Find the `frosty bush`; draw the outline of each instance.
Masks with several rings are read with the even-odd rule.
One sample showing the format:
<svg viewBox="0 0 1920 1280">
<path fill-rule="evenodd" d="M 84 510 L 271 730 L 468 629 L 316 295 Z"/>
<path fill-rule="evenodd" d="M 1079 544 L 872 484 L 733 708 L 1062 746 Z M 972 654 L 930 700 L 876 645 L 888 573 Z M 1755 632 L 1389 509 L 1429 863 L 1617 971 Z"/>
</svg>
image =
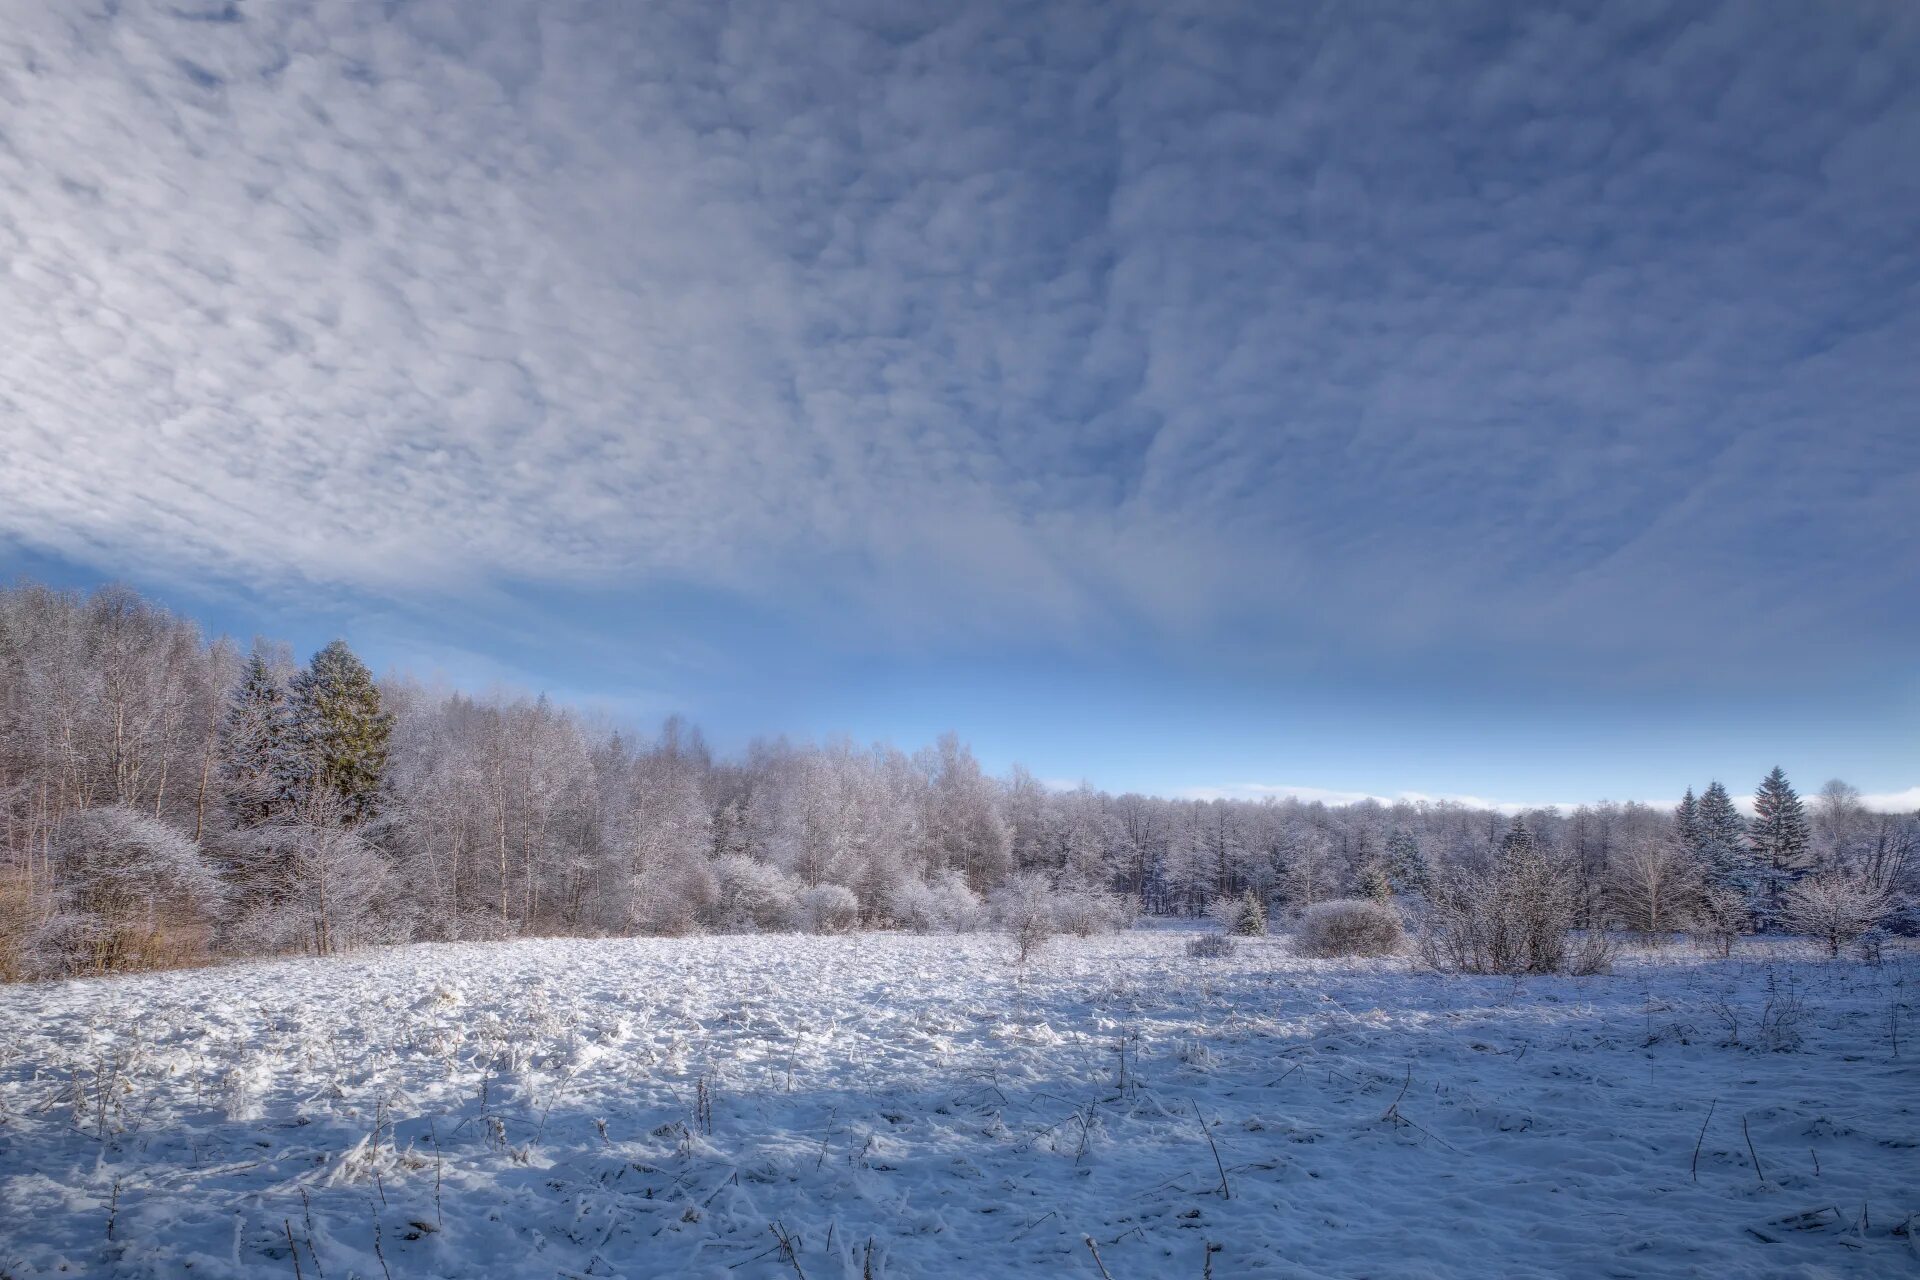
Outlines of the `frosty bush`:
<svg viewBox="0 0 1920 1280">
<path fill-rule="evenodd" d="M 1842 948 L 1872 934 L 1892 912 L 1893 899 L 1886 889 L 1868 877 L 1840 872 L 1828 872 L 1802 880 L 1787 891 L 1785 922 L 1790 929 L 1815 937 L 1827 947 L 1830 956 L 1839 956 Z"/>
<path fill-rule="evenodd" d="M 401 914 L 409 900 L 400 895 L 389 859 L 361 831 L 342 825 L 342 801 L 322 795 L 298 812 L 232 836 L 229 853 L 229 874 L 246 889 L 248 906 L 232 926 L 233 939 L 248 951 L 270 953 L 298 951 L 324 956 L 360 946 L 403 940 L 411 930 Z"/>
<path fill-rule="evenodd" d="M 1606 970 L 1614 950 L 1603 932 L 1590 931 L 1575 941 L 1572 935 L 1574 912 L 1573 879 L 1554 867 L 1519 820 L 1505 838 L 1494 866 L 1486 872 L 1458 871 L 1436 887 L 1418 939 L 1423 961 L 1440 970 L 1475 973 L 1592 973 Z"/>
<path fill-rule="evenodd" d="M 835 884 L 822 884 L 801 891 L 797 899 L 798 917 L 803 928 L 815 934 L 846 933 L 858 927 L 860 919 L 859 903 L 854 893 L 846 887 Z"/>
<path fill-rule="evenodd" d="M 676 862 L 646 870 L 632 881 L 627 923 L 640 932 L 666 936 L 682 936 L 698 932 L 703 919 L 717 919 L 720 908 L 720 881 L 714 869 L 704 864 Z"/>
<path fill-rule="evenodd" d="M 908 879 L 893 891 L 888 900 L 888 911 L 894 921 L 902 927 L 918 932 L 962 932 L 978 928 L 985 915 L 981 898 L 971 890 L 960 875 L 949 873 L 932 881 Z"/>
<path fill-rule="evenodd" d="M 65 887 L 54 912 L 39 928 L 38 966 L 47 972 L 108 971 L 173 966 L 203 959 L 208 939 L 207 921 L 223 896 L 223 886 L 194 841 L 166 823 L 125 807 L 109 806 L 72 813 L 55 830 L 52 854 L 55 873 Z"/>
<path fill-rule="evenodd" d="M 1216 899 L 1209 905 L 1208 913 L 1229 935 L 1254 937 L 1267 935 L 1268 929 L 1268 916 L 1266 904 L 1255 890 L 1250 888 L 1239 897 L 1225 897 Z"/>
<path fill-rule="evenodd" d="M 786 929 L 792 927 L 797 914 L 796 883 L 777 867 L 744 856 L 730 855 L 715 860 L 713 870 L 717 882 L 716 923 L 723 929 L 741 931 Z"/>
<path fill-rule="evenodd" d="M 1059 930 L 1082 937 L 1114 932 L 1130 925 L 1134 919 L 1131 904 L 1124 896 L 1090 886 L 1055 889 L 1053 900 L 1054 923 Z"/>
<path fill-rule="evenodd" d="M 1012 876 L 990 896 L 988 906 L 996 923 L 1008 933 L 1014 943 L 1017 962 L 1023 964 L 1058 931 L 1052 887 L 1047 875 L 1037 872 L 1021 872 Z"/>
<path fill-rule="evenodd" d="M 1234 938 L 1225 934 L 1207 933 L 1188 940 L 1185 950 L 1188 957 L 1201 958 L 1224 958 L 1233 955 L 1237 945 Z"/>
<path fill-rule="evenodd" d="M 1349 956 L 1375 956 L 1392 954 L 1403 944 L 1403 932 L 1399 915 L 1391 906 L 1367 899 L 1344 899 L 1315 904 L 1304 913 L 1295 937 L 1295 948 L 1303 955 L 1325 958 Z"/>
</svg>

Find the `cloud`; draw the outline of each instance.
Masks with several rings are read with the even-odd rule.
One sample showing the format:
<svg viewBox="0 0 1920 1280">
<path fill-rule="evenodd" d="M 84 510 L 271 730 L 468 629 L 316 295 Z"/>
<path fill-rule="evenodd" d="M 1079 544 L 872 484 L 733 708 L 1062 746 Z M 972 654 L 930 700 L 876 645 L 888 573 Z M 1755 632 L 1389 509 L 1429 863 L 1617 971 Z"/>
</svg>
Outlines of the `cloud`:
<svg viewBox="0 0 1920 1280">
<path fill-rule="evenodd" d="M 0 433 L 0 530 L 72 559 L 266 590 L 337 590 L 396 600 L 511 592 L 521 581 L 635 589 L 694 582 L 891 643 L 1209 637 L 1254 662 L 1299 652 L 1444 650 L 1748 675 L 1760 664 L 1883 659 L 1914 619 L 1920 443 L 1909 428 L 1920 282 L 1912 143 L 1920 124 L 1920 10 L 1897 4 L 1762 13 L 1735 0 L 1677 11 L 1145 6 L 615 3 L 129 4 L 27 6 L 0 51 Z"/>
<path fill-rule="evenodd" d="M 1240 783 L 1220 786 L 1187 787 L 1177 793 L 1177 798 L 1201 800 L 1227 799 L 1240 800 L 1292 800 L 1338 806 L 1370 801 L 1387 806 L 1398 804 L 1430 805 L 1447 804 L 1510 813 L 1552 808 L 1570 811 L 1579 806 L 1572 804 L 1542 804 L 1500 801 L 1472 795 L 1438 795 L 1409 791 L 1390 796 L 1364 792 L 1282 784 Z"/>
<path fill-rule="evenodd" d="M 1865 794 L 1860 797 L 1862 804 L 1869 810 L 1885 813 L 1920 813 L 1920 785 L 1900 791 L 1887 793 Z"/>
</svg>

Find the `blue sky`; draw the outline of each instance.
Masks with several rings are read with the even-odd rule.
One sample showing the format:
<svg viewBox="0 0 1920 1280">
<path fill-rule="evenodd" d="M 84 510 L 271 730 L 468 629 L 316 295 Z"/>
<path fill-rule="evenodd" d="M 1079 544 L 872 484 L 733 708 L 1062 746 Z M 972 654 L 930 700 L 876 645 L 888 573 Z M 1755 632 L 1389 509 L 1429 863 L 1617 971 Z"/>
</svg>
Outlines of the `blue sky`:
<svg viewBox="0 0 1920 1280">
<path fill-rule="evenodd" d="M 1920 163 L 1920 9 L 1911 4 L 1097 4 L 349 3 L 46 5 L 0 0 L 0 262 L 0 563 L 64 583 L 130 580 L 223 629 L 314 645 L 342 632 L 374 662 L 475 685 L 543 689 L 635 721 L 684 710 L 728 747 L 759 731 L 919 742 L 952 726 L 989 761 L 1120 789 L 1454 794 L 1521 803 L 1668 797 L 1715 774 L 1742 789 L 1776 760 L 1808 788 L 1837 773 L 1878 796 L 1920 787 Z"/>
</svg>

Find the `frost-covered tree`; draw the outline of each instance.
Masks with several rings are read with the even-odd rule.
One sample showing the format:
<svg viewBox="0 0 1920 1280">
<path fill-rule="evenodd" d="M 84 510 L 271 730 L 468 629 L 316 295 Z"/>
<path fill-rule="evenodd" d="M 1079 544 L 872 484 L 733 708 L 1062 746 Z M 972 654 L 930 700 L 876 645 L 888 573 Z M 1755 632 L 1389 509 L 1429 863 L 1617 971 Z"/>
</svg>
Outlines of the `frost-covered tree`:
<svg viewBox="0 0 1920 1280">
<path fill-rule="evenodd" d="M 1822 868 L 1858 870 L 1868 857 L 1875 838 L 1875 823 L 1857 788 L 1839 779 L 1831 779 L 1823 786 L 1814 800 L 1811 818 L 1811 853 L 1814 864 Z"/>
<path fill-rule="evenodd" d="M 1783 921 L 1787 891 L 1811 865 L 1810 834 L 1803 803 L 1777 765 L 1761 782 L 1754 799 L 1755 816 L 1748 827 L 1758 880 L 1754 904 L 1755 914 L 1763 928 L 1775 928 Z"/>
<path fill-rule="evenodd" d="M 1694 918 L 1702 889 L 1695 862 L 1683 844 L 1677 828 L 1673 834 L 1650 832 L 1630 842 L 1613 864 L 1608 892 L 1621 924 L 1643 933 L 1662 933 L 1685 927 Z"/>
<path fill-rule="evenodd" d="M 1737 811 L 1725 786 L 1713 779 L 1699 797 L 1692 848 L 1699 863 L 1701 876 L 1706 884 L 1750 902 L 1755 893 L 1756 878 L 1752 852 L 1747 839 L 1747 824 Z"/>
<path fill-rule="evenodd" d="M 1384 870 L 1391 893 L 1407 896 L 1419 896 L 1427 891 L 1431 877 L 1431 871 L 1416 836 L 1404 827 L 1396 827 L 1386 840 Z"/>
<path fill-rule="evenodd" d="M 1696 853 L 1700 846 L 1700 806 L 1690 785 L 1674 811 L 1673 822 L 1675 834 L 1684 849 L 1690 853 Z"/>
<path fill-rule="evenodd" d="M 999 809 L 995 785 L 985 777 L 970 750 L 953 733 L 943 735 L 923 761 L 928 778 L 921 829 L 924 865 L 931 871 L 950 869 L 960 871 L 977 893 L 985 891 L 1011 870 L 1011 836 Z"/>
<path fill-rule="evenodd" d="M 334 640 L 316 653 L 307 668 L 294 677 L 290 690 L 291 716 L 302 769 L 301 785 L 304 789 L 330 792 L 343 802 L 334 810 L 347 822 L 366 822 L 379 811 L 393 718 L 383 707 L 379 691 L 370 673 L 342 640 Z"/>
<path fill-rule="evenodd" d="M 416 903 L 402 893 L 387 855 L 368 838 L 365 828 L 351 820 L 347 800 L 332 790 L 314 790 L 293 812 L 242 833 L 250 872 L 232 931 L 254 953 L 302 952 L 314 955 L 329 955 L 374 943 L 403 940 L 413 932 L 411 916 Z"/>
<path fill-rule="evenodd" d="M 287 813 L 295 803 L 303 770 L 285 681 L 258 646 L 246 661 L 241 681 L 230 698 L 221 725 L 219 744 L 219 775 L 226 807 L 239 827 L 254 827 Z"/>
</svg>

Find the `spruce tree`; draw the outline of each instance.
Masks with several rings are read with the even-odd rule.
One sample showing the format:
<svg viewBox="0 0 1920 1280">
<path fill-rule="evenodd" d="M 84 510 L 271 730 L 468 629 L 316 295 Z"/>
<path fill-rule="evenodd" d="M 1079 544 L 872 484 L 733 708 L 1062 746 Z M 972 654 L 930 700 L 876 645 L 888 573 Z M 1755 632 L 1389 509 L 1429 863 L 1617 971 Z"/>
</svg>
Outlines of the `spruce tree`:
<svg viewBox="0 0 1920 1280">
<path fill-rule="evenodd" d="M 1711 886 L 1747 893 L 1751 887 L 1751 862 L 1746 840 L 1746 824 L 1735 809 L 1725 786 L 1715 779 L 1699 797 L 1694 848 L 1700 860 L 1703 874 Z"/>
<path fill-rule="evenodd" d="M 1386 841 L 1386 873 L 1394 891 L 1406 895 L 1420 895 L 1426 893 L 1429 887 L 1430 877 L 1428 865 L 1415 837 L 1403 828 L 1395 828 Z"/>
<path fill-rule="evenodd" d="M 1519 868 L 1531 863 L 1539 857 L 1538 845 L 1535 837 L 1526 824 L 1523 816 L 1516 815 L 1500 841 L 1499 850 L 1499 860 L 1504 867 Z"/>
<path fill-rule="evenodd" d="M 393 719 L 382 707 L 379 692 L 368 670 L 343 642 L 337 639 L 315 654 L 310 664 L 293 682 L 292 701 L 295 734 L 304 768 L 303 784 L 310 795 L 331 793 L 341 800 L 350 823 L 362 823 L 373 817 L 379 808 Z"/>
<path fill-rule="evenodd" d="M 1230 932 L 1240 936 L 1263 937 L 1268 933 L 1268 912 L 1266 903 L 1259 893 L 1249 886 L 1238 902 L 1238 914 L 1236 922 Z"/>
<path fill-rule="evenodd" d="M 261 653 L 250 655 L 240 684 L 231 698 L 221 726 L 219 746 L 221 774 L 225 804 L 239 827 L 255 827 L 279 817 L 290 808 L 299 772 L 288 696 L 282 682 Z"/>
<path fill-rule="evenodd" d="M 1690 785 L 1674 813 L 1675 832 L 1683 846 L 1691 853 L 1697 856 L 1700 847 L 1699 832 L 1700 821 L 1699 804 Z"/>
<path fill-rule="evenodd" d="M 1361 897 L 1378 902 L 1385 902 L 1391 899 L 1393 891 L 1389 877 L 1379 862 L 1370 862 L 1360 872 L 1357 881 L 1357 891 Z"/>
<path fill-rule="evenodd" d="M 1778 765 L 1763 779 L 1755 796 L 1755 816 L 1750 825 L 1750 836 L 1759 876 L 1758 914 L 1764 928 L 1778 927 L 1784 912 L 1786 891 L 1809 866 L 1810 833 L 1804 806 Z"/>
</svg>

